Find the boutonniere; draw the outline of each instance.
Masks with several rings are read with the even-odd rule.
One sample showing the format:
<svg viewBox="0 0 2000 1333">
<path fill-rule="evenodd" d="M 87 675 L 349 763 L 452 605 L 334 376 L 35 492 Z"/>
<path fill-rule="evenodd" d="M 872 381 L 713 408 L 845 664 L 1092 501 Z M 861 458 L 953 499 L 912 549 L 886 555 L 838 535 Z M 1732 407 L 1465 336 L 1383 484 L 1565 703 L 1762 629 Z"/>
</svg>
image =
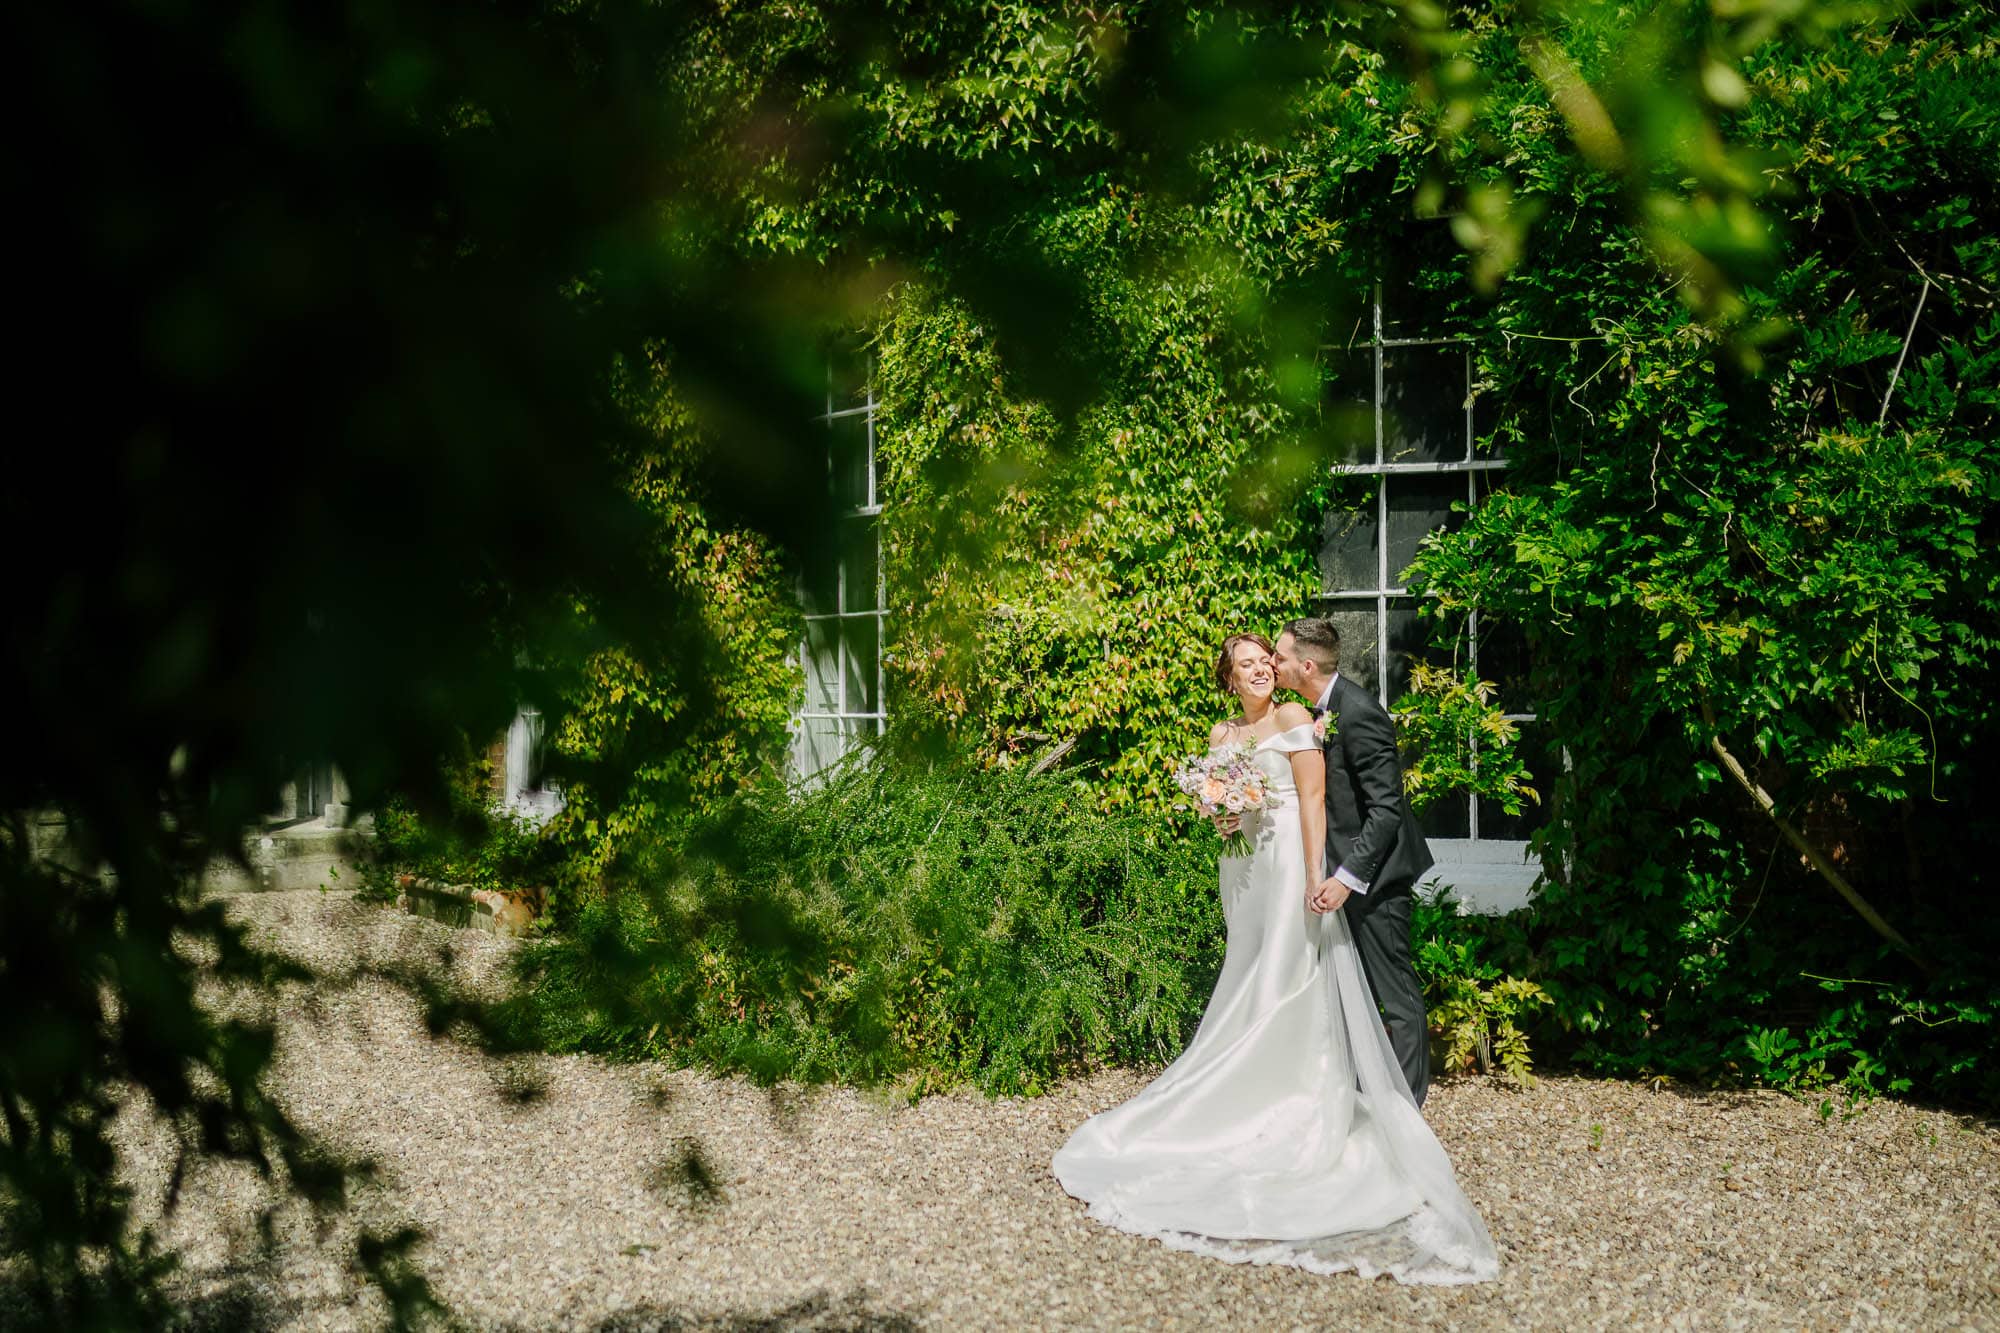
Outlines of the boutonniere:
<svg viewBox="0 0 2000 1333">
<path fill-rule="evenodd" d="M 1316 739 L 1322 746 L 1326 743 L 1329 733 L 1329 718 L 1327 714 L 1321 713 L 1315 716 L 1313 723 L 1313 733 Z"/>
</svg>

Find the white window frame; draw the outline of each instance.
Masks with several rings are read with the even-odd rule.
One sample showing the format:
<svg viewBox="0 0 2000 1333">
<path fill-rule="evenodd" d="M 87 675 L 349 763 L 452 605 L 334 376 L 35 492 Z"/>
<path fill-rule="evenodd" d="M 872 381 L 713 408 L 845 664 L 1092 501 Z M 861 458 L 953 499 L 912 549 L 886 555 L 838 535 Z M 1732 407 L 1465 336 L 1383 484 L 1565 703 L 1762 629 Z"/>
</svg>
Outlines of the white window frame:
<svg viewBox="0 0 2000 1333">
<path fill-rule="evenodd" d="M 535 824 L 544 823 L 564 808 L 565 800 L 558 786 L 546 780 L 543 773 L 546 743 L 545 720 L 540 710 L 529 704 L 520 704 L 507 732 L 503 747 L 502 795 L 499 804 L 502 809 Z"/>
<path fill-rule="evenodd" d="M 869 521 L 875 548 L 875 585 L 865 607 L 854 609 L 860 591 L 848 588 L 848 570 L 838 538 L 835 544 L 835 599 L 832 609 L 814 609 L 804 585 L 799 590 L 807 630 L 799 645 L 797 660 L 803 672 L 812 672 L 812 626 L 829 624 L 833 629 L 839 697 L 837 708 L 812 708 L 810 697 L 793 719 L 792 771 L 797 780 L 809 781 L 838 762 L 865 736 L 879 735 L 887 720 L 883 651 L 887 616 L 880 532 L 881 500 L 877 486 L 877 404 L 870 370 L 860 406 L 838 407 L 832 369 L 829 363 L 825 411 L 814 419 L 831 430 L 836 422 L 861 418 L 864 426 L 864 503 L 841 509 L 835 517 L 836 529 L 857 520 Z M 875 707 L 871 710 L 854 706 L 847 694 L 854 667 L 852 644 L 843 630 L 848 622 L 872 619 L 875 623 L 875 661 L 862 667 L 873 670 Z M 834 721 L 839 731 L 838 755 L 809 769 L 806 737 L 808 723 Z M 825 482 L 830 495 L 836 483 L 834 450 L 828 445 Z"/>
<path fill-rule="evenodd" d="M 1375 613 L 1375 688 L 1384 709 L 1391 709 L 1389 612 L 1392 601 L 1409 600 L 1413 594 L 1400 580 L 1403 571 L 1389 569 L 1391 540 L 1389 492 L 1396 476 L 1463 474 L 1467 505 L 1477 504 L 1479 475 L 1506 471 L 1505 457 L 1478 458 L 1473 413 L 1471 343 L 1465 338 L 1387 338 L 1381 286 L 1372 295 L 1370 336 L 1367 343 L 1372 360 L 1373 460 L 1332 465 L 1333 474 L 1378 478 L 1374 499 L 1377 567 L 1373 588 L 1321 589 L 1321 604 L 1371 605 Z M 1385 352 L 1399 348 L 1463 346 L 1465 359 L 1464 453 L 1456 459 L 1402 462 L 1386 458 L 1386 401 Z M 1464 901 L 1476 910 L 1511 910 L 1526 903 L 1528 888 L 1540 871 L 1526 840 L 1480 837 L 1478 797 L 1466 793 L 1469 837 L 1428 839 L 1448 883 L 1463 880 Z M 1472 679 L 1478 679 L 1479 614 L 1473 611 L 1465 628 L 1468 670 Z M 1518 725 L 1538 722 L 1535 712 L 1506 712 L 1503 716 Z M 1357 348 L 1352 344 L 1328 349 L 1350 353 Z M 1477 738 L 1473 738 L 1473 758 L 1477 762 Z M 1479 866 L 1475 873 L 1462 867 Z"/>
</svg>

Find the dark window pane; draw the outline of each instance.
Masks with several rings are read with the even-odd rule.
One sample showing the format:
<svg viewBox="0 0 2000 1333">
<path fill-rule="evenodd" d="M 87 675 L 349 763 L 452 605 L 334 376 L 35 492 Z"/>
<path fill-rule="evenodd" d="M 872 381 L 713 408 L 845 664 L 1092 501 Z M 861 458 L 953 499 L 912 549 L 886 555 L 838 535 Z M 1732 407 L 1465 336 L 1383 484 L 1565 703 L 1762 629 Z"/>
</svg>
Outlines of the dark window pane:
<svg viewBox="0 0 2000 1333">
<path fill-rule="evenodd" d="M 802 581 L 804 609 L 809 613 L 822 614 L 837 611 L 837 561 L 823 543 L 815 543 L 814 548 L 806 553 Z"/>
<path fill-rule="evenodd" d="M 868 424 L 865 414 L 834 419 L 830 424 L 830 481 L 834 503 L 841 508 L 856 508 L 868 504 Z"/>
<path fill-rule="evenodd" d="M 1471 798 L 1461 791 L 1441 794 L 1417 814 L 1417 823 L 1427 839 L 1465 839 L 1470 837 L 1470 822 Z"/>
<path fill-rule="evenodd" d="M 1384 337 L 1395 339 L 1441 337 L 1449 330 L 1445 322 L 1455 301 L 1462 300 L 1465 288 L 1463 253 L 1447 218 L 1405 219 L 1376 257 Z"/>
<path fill-rule="evenodd" d="M 874 616 L 849 617 L 840 622 L 846 644 L 846 712 L 871 713 L 877 711 L 878 697 L 878 649 L 879 627 Z"/>
<path fill-rule="evenodd" d="M 865 403 L 872 366 L 866 346 L 859 338 L 843 337 L 835 340 L 828 353 L 829 386 L 833 412 L 861 406 Z"/>
<path fill-rule="evenodd" d="M 1477 646 L 1477 673 L 1480 679 L 1493 682 L 1498 688 L 1495 701 L 1505 712 L 1530 713 L 1535 711 L 1535 704 L 1529 689 L 1529 656 L 1525 636 L 1517 625 L 1488 616 L 1479 619 Z"/>
<path fill-rule="evenodd" d="M 1374 353 L 1364 330 L 1360 346 L 1329 354 L 1323 401 L 1322 429 L 1326 432 L 1329 461 L 1335 464 L 1373 464 L 1376 460 L 1376 446 Z"/>
<path fill-rule="evenodd" d="M 1319 613 L 1333 621 L 1340 635 L 1339 668 L 1340 674 L 1372 691 L 1377 677 L 1377 650 L 1376 605 L 1373 601 L 1336 601 L 1321 602 Z"/>
<path fill-rule="evenodd" d="M 1471 427 L 1473 438 L 1473 456 L 1479 460 L 1506 458 L 1505 442 L 1495 436 L 1501 417 L 1499 401 L 1489 387 L 1475 394 L 1471 399 Z"/>
<path fill-rule="evenodd" d="M 807 622 L 804 666 L 806 681 L 805 704 L 806 712 L 840 712 L 840 662 L 838 622 L 831 620 L 812 620 Z"/>
<path fill-rule="evenodd" d="M 1545 728 L 1533 723 L 1522 723 L 1515 749 L 1529 770 L 1529 784 L 1541 798 L 1539 803 L 1524 799 L 1519 816 L 1508 816 L 1497 801 L 1483 798 L 1479 799 L 1479 836 L 1481 840 L 1524 840 L 1547 822 L 1547 807 L 1553 795 L 1554 781 L 1561 768 L 1559 751 L 1553 752 L 1546 742 Z"/>
<path fill-rule="evenodd" d="M 841 526 L 841 571 L 843 583 L 843 611 L 873 610 L 878 608 L 878 537 L 874 518 L 844 520 Z"/>
<path fill-rule="evenodd" d="M 1437 665 L 1449 665 L 1457 645 L 1447 627 L 1421 614 L 1422 603 L 1416 599 L 1400 598 L 1388 602 L 1388 665 L 1389 679 L 1388 702 L 1392 704 L 1410 691 L 1411 677 L 1410 664 L 1413 659 Z"/>
<path fill-rule="evenodd" d="M 1378 503 L 1372 496 L 1350 509 L 1330 509 L 1323 522 L 1319 560 L 1323 592 L 1372 591 L 1380 586 L 1380 571 Z"/>
<path fill-rule="evenodd" d="M 1383 478 L 1388 490 L 1388 569 L 1390 586 L 1403 586 L 1404 573 L 1416 557 L 1422 538 L 1434 529 L 1459 527 L 1465 516 L 1450 509 L 1454 501 L 1462 504 L 1467 498 L 1466 473 L 1439 474 L 1405 474 Z"/>
<path fill-rule="evenodd" d="M 1483 470 L 1472 474 L 1474 504 L 1482 504 L 1495 493 L 1507 489 L 1507 479 L 1505 471 Z"/>
<path fill-rule="evenodd" d="M 1467 352 L 1461 345 L 1385 348 L 1383 355 L 1383 459 L 1392 463 L 1463 461 L 1467 456 L 1467 422 L 1465 402 L 1468 387 Z"/>
</svg>

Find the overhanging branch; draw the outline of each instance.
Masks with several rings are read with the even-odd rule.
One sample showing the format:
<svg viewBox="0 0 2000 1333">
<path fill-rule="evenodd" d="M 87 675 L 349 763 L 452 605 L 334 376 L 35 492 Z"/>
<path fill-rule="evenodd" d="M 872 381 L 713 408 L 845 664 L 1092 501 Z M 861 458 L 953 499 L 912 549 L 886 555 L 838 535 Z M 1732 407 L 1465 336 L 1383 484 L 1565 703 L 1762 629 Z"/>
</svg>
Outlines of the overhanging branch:
<svg viewBox="0 0 2000 1333">
<path fill-rule="evenodd" d="M 1720 739 L 1712 711 L 1704 702 L 1703 713 L 1708 726 L 1710 747 L 1724 768 L 1787 840 L 1876 933 L 1908 957 L 1927 973 L 1935 972 L 1935 966 L 1874 909 L 1829 860 L 1777 811 L 1774 800 L 1750 775 Z"/>
</svg>

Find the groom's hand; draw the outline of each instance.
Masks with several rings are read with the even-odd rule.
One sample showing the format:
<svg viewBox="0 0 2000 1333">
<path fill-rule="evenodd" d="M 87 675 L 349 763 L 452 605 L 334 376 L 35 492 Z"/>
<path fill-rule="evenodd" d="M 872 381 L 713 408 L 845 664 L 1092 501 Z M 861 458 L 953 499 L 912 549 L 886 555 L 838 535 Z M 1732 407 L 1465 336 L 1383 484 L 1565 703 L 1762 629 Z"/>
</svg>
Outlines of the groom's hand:
<svg viewBox="0 0 2000 1333">
<path fill-rule="evenodd" d="M 1322 880 L 1309 900 L 1314 910 L 1323 913 L 1327 913 L 1339 910 L 1353 891 L 1335 876 L 1329 876 Z"/>
</svg>

